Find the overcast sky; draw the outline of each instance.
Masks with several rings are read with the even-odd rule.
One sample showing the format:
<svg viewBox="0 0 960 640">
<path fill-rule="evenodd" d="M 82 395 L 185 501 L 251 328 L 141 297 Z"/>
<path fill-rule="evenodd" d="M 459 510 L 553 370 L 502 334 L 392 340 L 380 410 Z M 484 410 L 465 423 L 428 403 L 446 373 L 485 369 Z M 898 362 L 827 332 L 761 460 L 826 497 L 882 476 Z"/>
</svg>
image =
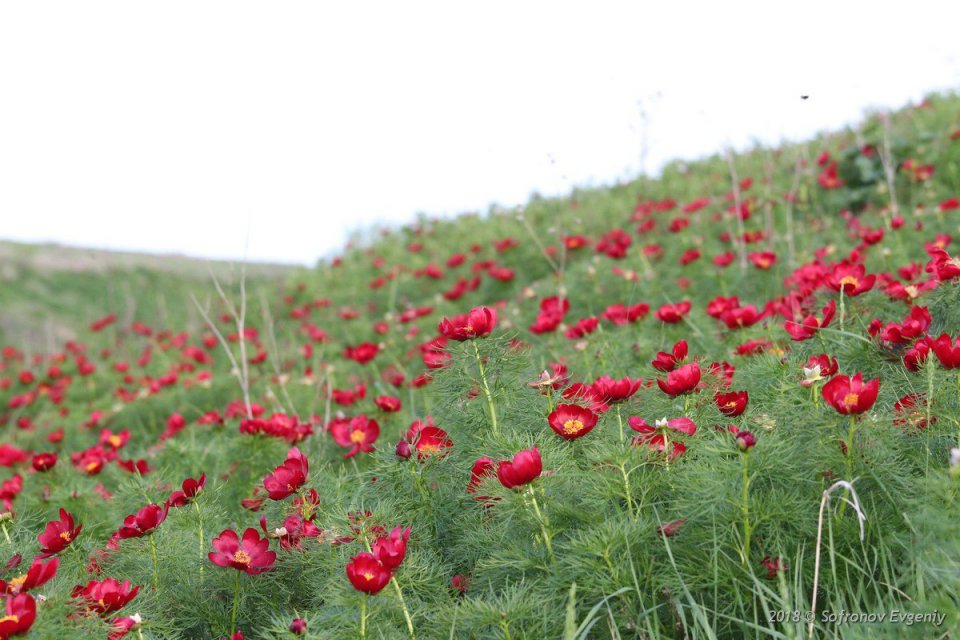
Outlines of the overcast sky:
<svg viewBox="0 0 960 640">
<path fill-rule="evenodd" d="M 693 158 L 732 145 L 800 138 L 858 120 L 867 106 L 901 106 L 933 89 L 960 87 L 959 2 L 633 2 L 335 3 L 311 2 L 30 0 L 0 3 L 0 238 L 230 258 L 308 263 L 341 247 L 350 230 L 376 223 L 410 221 L 417 211 L 441 214 L 523 203 L 532 191 L 558 195 L 577 185 L 598 185 L 636 174 L 641 168 L 641 104 L 648 112 L 648 171 L 675 157 Z"/>
</svg>

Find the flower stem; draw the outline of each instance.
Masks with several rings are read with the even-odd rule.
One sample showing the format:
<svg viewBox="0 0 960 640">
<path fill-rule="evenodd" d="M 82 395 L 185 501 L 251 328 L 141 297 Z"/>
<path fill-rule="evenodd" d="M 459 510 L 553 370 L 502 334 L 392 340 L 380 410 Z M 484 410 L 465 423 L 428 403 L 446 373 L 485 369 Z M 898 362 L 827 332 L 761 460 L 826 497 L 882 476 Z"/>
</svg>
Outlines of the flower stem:
<svg viewBox="0 0 960 640">
<path fill-rule="evenodd" d="M 203 576 L 204 564 L 203 560 L 205 555 L 205 549 L 202 514 L 199 504 L 194 500 L 194 506 L 197 514 L 198 522 L 198 535 L 200 556 L 201 560 L 200 571 L 200 575 Z"/>
<path fill-rule="evenodd" d="M 617 402 L 616 408 L 616 412 L 619 430 L 619 436 L 621 445 L 624 441 L 624 434 L 623 423 L 621 413 L 621 405 Z"/>
<path fill-rule="evenodd" d="M 365 592 L 362 597 L 361 605 L 360 628 L 360 636 L 361 640 L 365 640 L 366 636 L 366 628 L 367 606 L 367 595 Z"/>
<path fill-rule="evenodd" d="M 555 559 L 552 548 L 551 535 L 549 529 L 549 524 L 546 518 L 542 513 L 539 507 L 534 491 L 532 484 L 529 488 L 529 493 L 534 511 L 537 518 L 540 523 L 545 545 L 552 563 Z"/>
<path fill-rule="evenodd" d="M 742 468 L 742 503 L 743 525 L 743 563 L 746 567 L 749 563 L 752 529 L 749 517 L 749 452 L 745 452 L 742 456 L 743 463 Z"/>
<path fill-rule="evenodd" d="M 234 596 L 231 617 L 231 636 L 236 632 L 236 618 L 238 609 L 240 590 L 240 571 L 236 571 L 234 590 Z"/>
<path fill-rule="evenodd" d="M 845 315 L 845 302 L 844 287 L 840 286 L 840 292 L 839 303 L 840 311 L 838 324 L 841 331 L 845 330 L 844 329 Z"/>
<path fill-rule="evenodd" d="M 472 343 L 483 387 L 486 397 L 491 419 L 491 426 L 494 433 L 498 433 L 498 429 L 497 416 L 492 395 L 486 376 L 483 364 L 475 339 Z"/>
<path fill-rule="evenodd" d="M 853 444 L 856 425 L 856 415 L 850 414 L 848 436 L 846 444 L 847 451 L 846 452 L 846 480 L 851 483 L 853 482 Z M 841 504 L 838 513 L 838 517 L 842 517 L 845 511 L 847 502 L 845 499 Z"/>
<path fill-rule="evenodd" d="M 5 520 L 0 527 L 2 530 L 5 539 L 7 543 L 8 544 L 12 544 L 12 541 L 8 533 L 7 528 Z"/>
<path fill-rule="evenodd" d="M 399 600 L 405 618 L 406 624 L 411 640 L 416 640 L 416 638 L 411 615 L 405 603 L 402 592 L 395 576 L 390 579 Z"/>
<path fill-rule="evenodd" d="M 628 474 L 625 468 L 625 464 L 621 463 L 620 469 L 623 480 L 626 500 L 629 515 L 633 520 L 634 516 L 633 504 Z"/>
<path fill-rule="evenodd" d="M 156 546 L 153 533 L 148 536 L 148 537 L 151 548 L 153 583 L 154 590 L 156 591 L 158 587 L 158 558 Z"/>
</svg>

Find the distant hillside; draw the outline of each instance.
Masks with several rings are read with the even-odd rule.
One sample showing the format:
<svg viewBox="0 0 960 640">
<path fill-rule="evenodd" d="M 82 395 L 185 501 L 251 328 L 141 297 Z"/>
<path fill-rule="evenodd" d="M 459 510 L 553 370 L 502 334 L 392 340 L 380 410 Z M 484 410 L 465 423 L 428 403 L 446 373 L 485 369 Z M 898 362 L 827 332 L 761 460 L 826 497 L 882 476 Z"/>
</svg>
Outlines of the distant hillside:
<svg viewBox="0 0 960 640">
<path fill-rule="evenodd" d="M 241 264 L 225 261 L 206 260 L 179 255 L 145 254 L 70 247 L 52 244 L 37 245 L 0 241 L 0 343 L 17 345 L 29 351 L 50 352 L 60 347 L 64 340 L 75 338 L 78 330 L 100 317 L 114 313 L 128 324 L 136 319 L 153 323 L 160 327 L 197 328 L 200 318 L 189 298 L 192 293 L 201 301 L 214 292 L 212 275 L 226 285 L 236 282 L 241 272 Z M 252 287 L 278 285 L 300 268 L 287 265 L 250 263 L 245 266 L 248 281 Z"/>
</svg>

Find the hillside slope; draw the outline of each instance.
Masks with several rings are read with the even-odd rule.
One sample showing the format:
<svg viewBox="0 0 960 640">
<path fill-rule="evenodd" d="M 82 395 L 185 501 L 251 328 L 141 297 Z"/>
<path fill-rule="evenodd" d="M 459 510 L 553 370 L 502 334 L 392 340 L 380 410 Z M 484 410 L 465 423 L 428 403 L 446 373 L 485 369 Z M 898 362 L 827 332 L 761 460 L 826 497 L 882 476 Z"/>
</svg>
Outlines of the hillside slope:
<svg viewBox="0 0 960 640">
<path fill-rule="evenodd" d="M 309 638 L 673 638 L 938 637 L 960 626 L 960 501 L 960 249 L 960 98 L 936 95 L 923 103 L 802 145 L 670 165 L 661 177 L 530 202 L 524 209 L 427 221 L 383 234 L 316 269 L 289 275 L 283 288 L 226 286 L 222 297 L 210 290 L 209 324 L 158 314 L 141 282 L 131 286 L 135 308 L 112 322 L 87 323 L 123 308 L 82 304 L 75 340 L 47 356 L 28 357 L 15 343 L 3 351 L 0 368 L 6 508 L 0 559 L 21 553 L 2 572 L 11 624 L 37 637 L 190 638 Z M 872 621 L 840 623 L 839 612 L 875 615 Z"/>
</svg>

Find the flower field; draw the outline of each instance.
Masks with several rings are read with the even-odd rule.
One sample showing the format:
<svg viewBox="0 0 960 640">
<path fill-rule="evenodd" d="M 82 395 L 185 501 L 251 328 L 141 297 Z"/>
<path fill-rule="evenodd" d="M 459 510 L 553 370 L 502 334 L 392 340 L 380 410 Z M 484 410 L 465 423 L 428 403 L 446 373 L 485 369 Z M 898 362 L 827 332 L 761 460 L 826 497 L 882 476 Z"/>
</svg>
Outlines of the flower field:
<svg viewBox="0 0 960 640">
<path fill-rule="evenodd" d="M 662 176 L 550 198 L 534 196 L 523 209 L 419 222 L 358 240 L 336 259 L 291 275 L 282 288 L 258 279 L 210 282 L 204 295 L 173 300 L 163 318 L 117 307 L 76 304 L 75 338 L 44 354 L 10 343 L 0 358 L 2 536 L 0 542 L 1 639 L 398 638 L 935 638 L 960 628 L 960 166 L 960 98 L 936 96 L 888 116 L 876 113 L 854 128 L 799 144 L 667 166 Z M 840 612 L 883 619 L 840 623 Z"/>
</svg>

